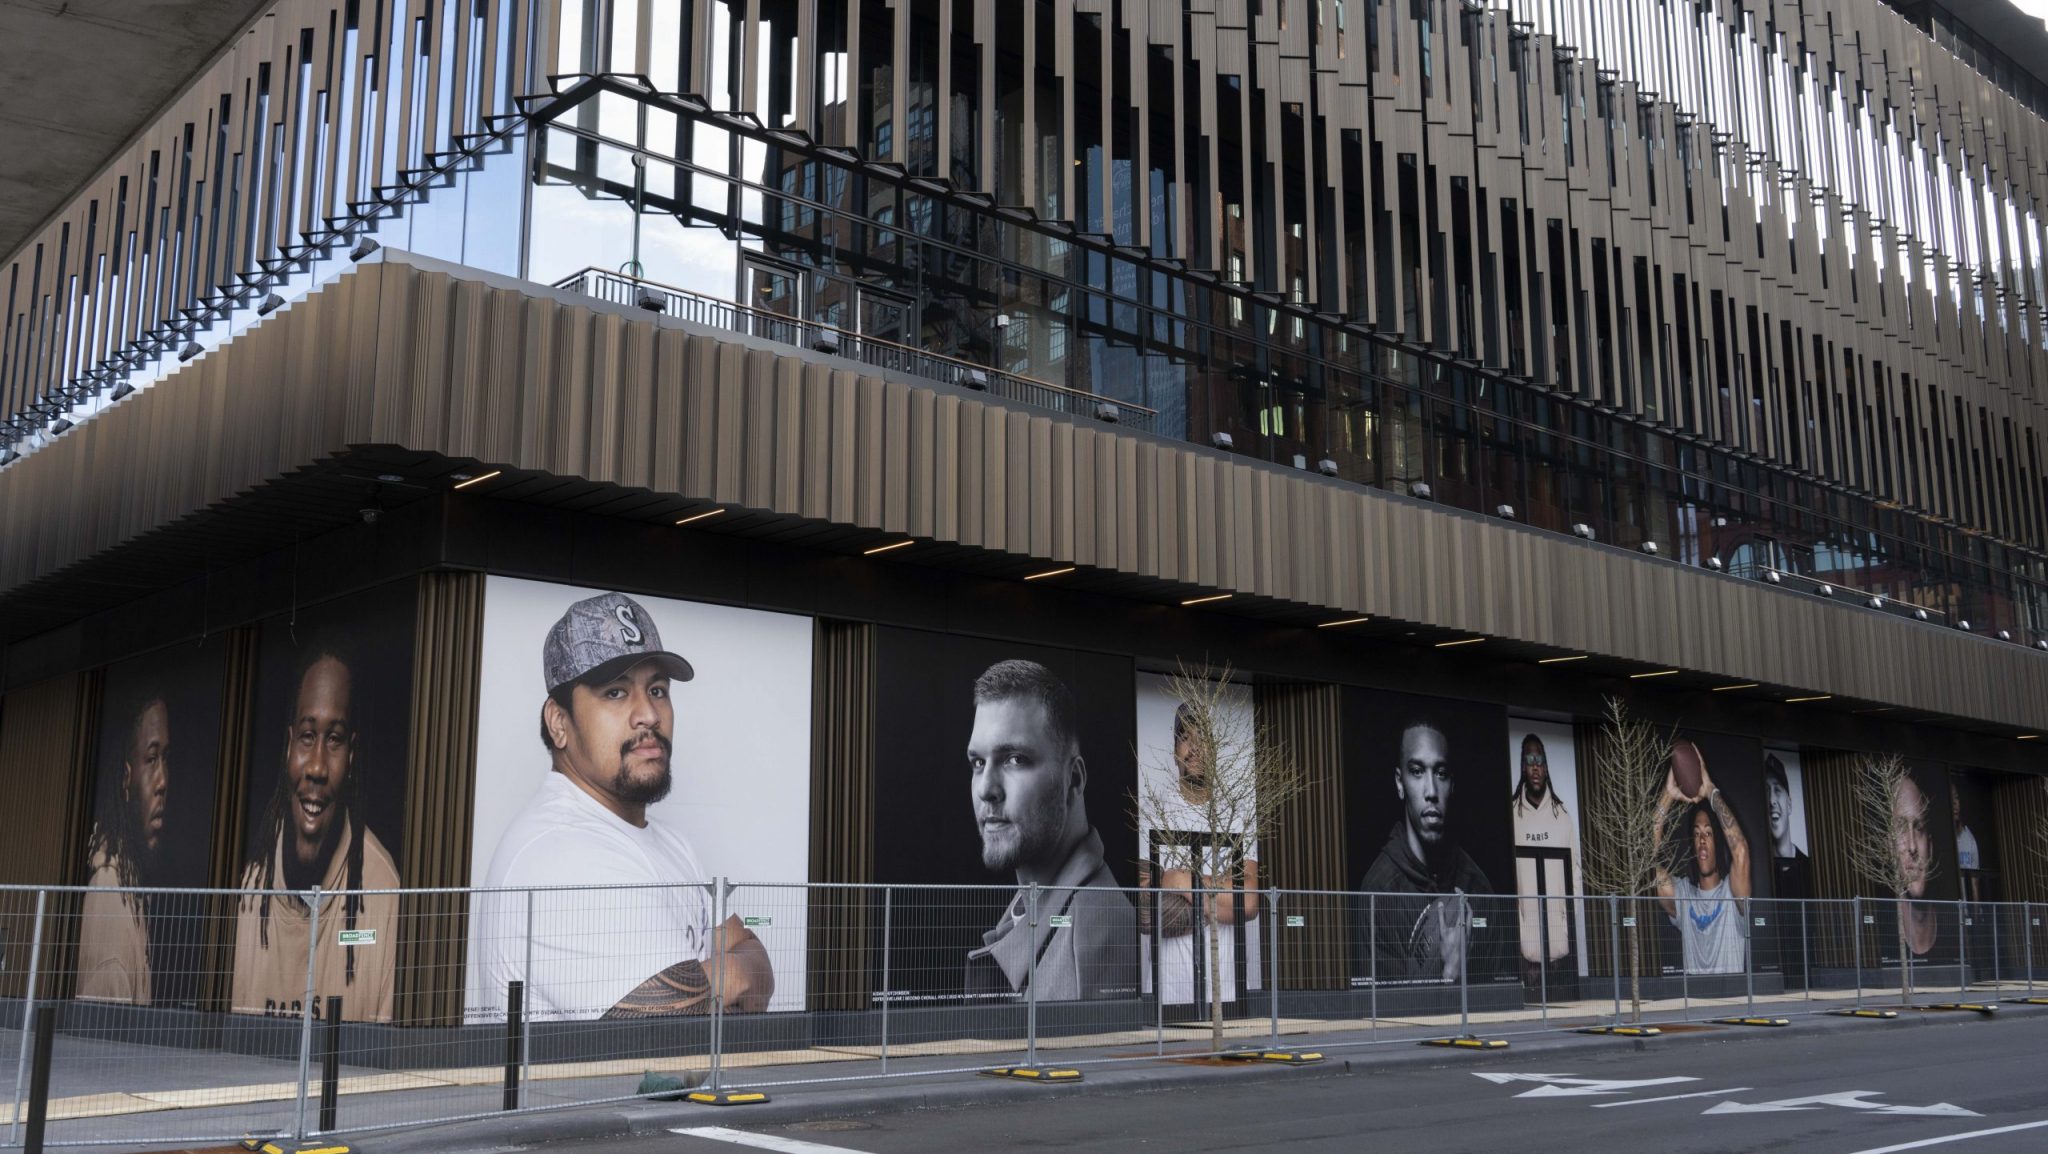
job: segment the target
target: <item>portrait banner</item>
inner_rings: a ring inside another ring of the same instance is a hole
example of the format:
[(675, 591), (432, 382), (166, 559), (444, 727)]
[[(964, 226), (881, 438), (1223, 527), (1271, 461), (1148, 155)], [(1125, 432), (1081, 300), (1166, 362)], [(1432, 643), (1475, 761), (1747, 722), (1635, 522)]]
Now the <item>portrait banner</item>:
[(1346, 795), (1348, 868), (1357, 890), (1379, 895), (1352, 912), (1351, 984), (1456, 984), (1463, 976), (1474, 982), (1520, 982), (1512, 814), (1498, 801), (1496, 759), (1509, 740), (1506, 710), (1496, 705), (1349, 688), (1343, 694), (1343, 765)]
[[(399, 903), (396, 895), (358, 892), (398, 888), (407, 777), (417, 593), (416, 582), (403, 581), (266, 620), (260, 628), (250, 739), (241, 888), (248, 892), (238, 904), (231, 1006), (237, 1012), (296, 1018), (303, 1012), (309, 954), (315, 977), (315, 1016), (324, 1016), (326, 1000), (340, 996), (347, 1021), (388, 1021), (393, 1009)], [(357, 891), (322, 903), (315, 941), (312, 909), (299, 895), (315, 886), (328, 891)]]
[[(475, 1021), (503, 1020), (510, 982), (524, 981), (526, 1011), (541, 1021), (710, 1012), (712, 983), (724, 983), (728, 1010), (792, 1010), (804, 1007), (807, 906), (798, 887), (809, 879), (812, 620), (801, 616), (494, 576), (486, 583), (471, 859), (473, 885), (504, 891), (475, 897), (471, 916), (467, 1017)], [(719, 877), (738, 887), (722, 899), (713, 891)]]
[(217, 785), (226, 646), (217, 636), (208, 642), (179, 645), (112, 665), (105, 672), (95, 755), (94, 813), (83, 865), (88, 892), (80, 908), (76, 998), (89, 1000), (190, 1007), (202, 996), (206, 923), (211, 907), (197, 895), (121, 893), (139, 888), (202, 888), (208, 885)]
[(1587, 974), (1584, 903), (1573, 899), (1583, 896), (1576, 748), (1573, 727), (1567, 723), (1510, 717), (1508, 738), (1515, 883), (1518, 898), (1517, 918), (1523, 983), (1532, 990), (1560, 991)]
[[(1264, 960), (1257, 843), (1249, 826), (1257, 813), (1252, 741), (1255, 725), (1251, 691), (1241, 684), (1224, 687), (1206, 740), (1193, 706), (1172, 695), (1173, 677), (1139, 672), (1136, 681), (1140, 884), (1150, 892), (1141, 899), (1143, 989), (1158, 990), (1165, 1006), (1209, 1006), (1211, 964), (1223, 1001), (1236, 1002), (1241, 992), (1263, 989)], [(1205, 764), (1216, 765), (1230, 778), (1212, 789)], [(1195, 887), (1215, 892), (1199, 906), (1182, 893)]]
[(1881, 903), (1875, 911), (1880, 964), (1897, 965), (1907, 956), (1914, 963), (1953, 964), (1960, 952), (1956, 903), (1962, 891), (1957, 863), (1956, 828), (1951, 815), (1948, 772), (1941, 764), (1913, 761), (1893, 802), (1889, 834), (1906, 888), (1895, 902)]
[[(1141, 988), (1134, 843), (1133, 666), (1127, 658), (894, 628), (879, 630), (877, 649), (875, 879), (899, 887), (889, 945), (891, 982), (877, 997), (912, 1003), (1021, 1000), (1035, 975), (1041, 1001), (1136, 999)], [(1031, 926), (1027, 904), (1037, 884), (1037, 926)]]
[(1664, 879), (1657, 888), (1664, 975), (1739, 975), (1749, 966), (1756, 972), (1778, 971), (1777, 912), (1767, 904), (1773, 893), (1769, 838), (1768, 803), (1761, 743), (1750, 737), (1680, 729), (1673, 740), (1667, 787), (1679, 796), (1671, 802), (1678, 814), (1671, 842), (1664, 845)]

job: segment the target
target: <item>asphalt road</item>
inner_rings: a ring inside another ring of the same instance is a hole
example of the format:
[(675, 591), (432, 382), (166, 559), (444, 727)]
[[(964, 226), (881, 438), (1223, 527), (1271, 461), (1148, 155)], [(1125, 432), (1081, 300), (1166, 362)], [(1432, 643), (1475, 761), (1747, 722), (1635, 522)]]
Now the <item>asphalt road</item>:
[(1284, 1081), (1108, 1096), (1068, 1097), (1046, 1088), (1043, 1101), (919, 1111), (785, 1125), (748, 1125), (743, 1108), (703, 1112), (688, 1132), (550, 1145), (554, 1154), (735, 1154), (753, 1147), (802, 1154), (920, 1154), (969, 1150), (1171, 1151), (1177, 1154), (1238, 1150), (1460, 1152), (1503, 1150), (1522, 1154), (1651, 1150), (1676, 1154), (1793, 1150), (1813, 1154), (1874, 1154), (1910, 1150), (1980, 1154), (2048, 1151), (2048, 1014), (2019, 1012), (1994, 1020), (1927, 1029), (1873, 1021), (1854, 1031), (1801, 1032), (1732, 1044), (1701, 1038), (1656, 1040), (1639, 1052), (1626, 1043), (1478, 1064), (1447, 1055), (1442, 1065), (1344, 1072), (1341, 1062)]

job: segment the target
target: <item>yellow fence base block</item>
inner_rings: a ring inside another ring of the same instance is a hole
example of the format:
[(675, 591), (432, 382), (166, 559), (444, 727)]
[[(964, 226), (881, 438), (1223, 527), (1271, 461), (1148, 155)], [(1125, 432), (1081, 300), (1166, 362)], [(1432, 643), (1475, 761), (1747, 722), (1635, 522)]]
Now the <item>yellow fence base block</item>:
[(1715, 1024), (1766, 1027), (1787, 1027), (1791, 1024), (1789, 1019), (1769, 1017), (1743, 1017), (1739, 1016), (1714, 1019)]
[(690, 1092), (684, 1100), (702, 1105), (723, 1106), (745, 1105), (766, 1103), (770, 1100), (767, 1094), (756, 1091), (717, 1091), (700, 1090)]
[(1894, 1010), (1866, 1009), (1843, 1009), (1830, 1011), (1830, 1015), (1837, 1016), (1873, 1019), (1897, 1019), (1898, 1013)]
[(284, 1139), (244, 1139), (241, 1143), (243, 1149), (260, 1154), (352, 1154), (352, 1146), (332, 1136), (308, 1139), (302, 1143)]
[(1661, 1029), (1653, 1026), (1593, 1026), (1581, 1028), (1577, 1032), (1584, 1034), (1633, 1037), (1653, 1037), (1662, 1035)]
[(1968, 1002), (1945, 1002), (1932, 1004), (1921, 1008), (1937, 1011), (1960, 1011), (1973, 1012), (1988, 1016), (1996, 1013), (1997, 1009), (1996, 1005), (1991, 1004)]
[(1426, 1039), (1417, 1044), (1427, 1046), (1468, 1049), (1504, 1049), (1509, 1047), (1509, 1043), (1502, 1039), (1491, 1039), (1468, 1035), (1463, 1036)]
[(1238, 1061), (1301, 1065), (1318, 1063), (1324, 1060), (1322, 1052), (1308, 1051), (1268, 1049), (1249, 1049), (1223, 1054), (1225, 1058)]
[(2020, 997), (2022, 998), (2005, 999), (2008, 1003), (2012, 1004), (2042, 1006), (2048, 1006), (2048, 997)]
[(1005, 1066), (986, 1069), (978, 1072), (983, 1076), (1046, 1084), (1078, 1082), (1082, 1080), (1082, 1073), (1078, 1069), (1037, 1066)]

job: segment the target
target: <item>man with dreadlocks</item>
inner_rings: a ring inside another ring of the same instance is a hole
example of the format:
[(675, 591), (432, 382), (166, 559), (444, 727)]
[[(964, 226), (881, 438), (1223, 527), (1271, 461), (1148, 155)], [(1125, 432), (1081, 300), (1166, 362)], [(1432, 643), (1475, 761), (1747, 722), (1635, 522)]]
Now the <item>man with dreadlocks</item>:
[[(303, 1013), (309, 948), (312, 955), (317, 1016), (328, 998), (342, 997), (346, 1019), (381, 1022), (391, 1018), (397, 899), (393, 893), (365, 894), (357, 891), (394, 889), (400, 883), (395, 865), (375, 834), (362, 823), (358, 809), (357, 737), (352, 665), (336, 645), (314, 646), (299, 671), (281, 773), (245, 865), (238, 918), (232, 1001), (236, 1011), (293, 1017)], [(311, 941), (311, 909), (303, 897), (277, 890), (306, 892), (316, 885), (341, 896), (321, 899), (318, 942)]]
[(147, 895), (127, 891), (147, 885), (162, 842), (168, 783), (168, 759), (171, 737), (165, 697), (151, 689), (136, 697), (116, 779), (102, 786), (98, 812), (88, 844), (89, 889), (81, 905), (77, 998), (147, 1004), (152, 1000)]

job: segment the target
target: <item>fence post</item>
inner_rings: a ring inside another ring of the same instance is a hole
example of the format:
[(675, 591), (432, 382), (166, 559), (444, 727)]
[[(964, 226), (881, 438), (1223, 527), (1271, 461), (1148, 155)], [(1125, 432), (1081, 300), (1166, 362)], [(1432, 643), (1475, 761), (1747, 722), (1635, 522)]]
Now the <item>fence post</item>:
[[(1549, 925), (1547, 917), (1547, 895), (1538, 895), (1539, 949), (1538, 969), (1539, 977), (1539, 1013), (1541, 1022), (1546, 1028), (1548, 1023), (1547, 1006), (1547, 983), (1549, 936)], [(1566, 917), (1569, 923), (1571, 913), (1567, 899)]]
[(1614, 1013), (1614, 1024), (1618, 1027), (1621, 1023), (1620, 981), (1621, 979), (1619, 895), (1609, 895), (1611, 943), (1611, 964)]
[(1460, 1001), (1460, 1033), (1469, 1035), (1469, 984), (1470, 936), (1472, 928), (1472, 916), (1470, 902), (1460, 894), (1458, 905), (1460, 916), (1464, 923), (1460, 935), (1461, 953), (1459, 973)]
[(32, 1010), (29, 1033), (33, 1034), (32, 1072), (29, 1093), (29, 1115), (25, 1137), (25, 1154), (42, 1154), (49, 1093), (49, 1080), (57, 1004), (35, 1006)]
[(322, 1030), (322, 1070), (318, 1130), (323, 1133), (332, 1133), (338, 1126), (338, 1097), (340, 1034), (344, 999), (339, 996), (327, 999)]
[(1370, 1014), (1369, 1021), (1369, 1035), (1376, 1039), (1377, 1019), (1377, 954), (1374, 944), (1376, 940), (1376, 894), (1368, 894), (1368, 915), (1364, 939), (1366, 943), (1369, 967)]
[(31, 948), (23, 1009), (22, 1032), (18, 1051), (17, 1076), (14, 1099), (14, 1107), (9, 1126), (9, 1144), (13, 1142), (17, 1135), (22, 1114), (22, 1103), (29, 1070), (31, 1033), (29, 1026), (28, 1016), (35, 1005), (38, 991), (40, 949), (42, 944), (47, 890), (37, 889)]
[(886, 1074), (888, 1066), (888, 1040), (891, 968), (891, 949), (893, 898), (893, 886), (884, 886), (883, 891), (883, 912), (881, 978), (882, 996), (880, 1032), (880, 1053), (881, 1071)]
[[(1684, 1020), (1690, 1021), (1692, 1012), (1689, 989), (1690, 959), (1686, 956), (1684, 935), (1682, 931), (1679, 936), (1679, 950), (1681, 965), (1682, 1014)], [(1680, 909), (1681, 917), (1685, 916), (1685, 911)], [(1674, 906), (1679, 905), (1674, 898)]]
[(1992, 938), (1992, 984), (1995, 991), (2002, 991), (2002, 953), (2000, 935), (2000, 911), (1995, 903), (1992, 908), (1991, 934)]
[(514, 979), (507, 984), (507, 1007), (502, 1109), (506, 1111), (515, 1111), (519, 1108), (522, 1084), (523, 1048), (523, 1029), (525, 1016), (524, 997), (525, 982)]
[(1969, 911), (1969, 906), (1966, 902), (1957, 901), (1959, 940), (1959, 995), (1963, 1000), (1967, 1000), (1970, 983), (1968, 973), (1968, 941), (1974, 920)]
[(310, 1070), (311, 1040), (316, 992), (316, 976), (315, 963), (320, 931), (321, 888), (316, 885), (306, 895), (309, 912), (309, 927), (304, 996), (301, 1011), (301, 1031), (293, 1138), (302, 1144), (307, 1136), (306, 1113)]
[(1031, 947), (1028, 952), (1027, 1003), (1027, 1066), (1037, 1065), (1036, 1054), (1039, 989), (1036, 979), (1036, 942), (1038, 922), (1039, 884), (1032, 881), (1027, 891), (1027, 928), (1030, 934)]
[(713, 897), (712, 942), (708, 943), (716, 960), (712, 980), (712, 1003), (711, 1046), (708, 1090), (715, 1094), (724, 1090), (722, 1075), (723, 1027), (723, 976), (725, 951), (716, 947), (718, 936), (722, 931), (725, 919), (726, 880), (721, 874), (713, 880)]
[(1859, 895), (1852, 898), (1852, 928), (1853, 958), (1856, 986), (1855, 1005), (1857, 1009), (1863, 1008), (1862, 930), (1861, 899)]
[(1739, 910), (1749, 924), (1744, 927), (1745, 959), (1744, 963), (1746, 1015), (1754, 1017), (1753, 946), (1756, 919), (1753, 904), (1749, 910)]
[(1268, 890), (1265, 895), (1265, 925), (1269, 942), (1269, 962), (1266, 969), (1265, 980), (1269, 996), (1271, 1025), (1271, 1046), (1277, 1049), (1279, 1045), (1278, 1031), (1280, 986), (1279, 977), (1279, 927), (1283, 920), (1276, 918), (1276, 891)]
[(1802, 954), (1802, 982), (1806, 1000), (1811, 1003), (1813, 995), (1813, 976), (1810, 957), (1810, 936), (1807, 900), (1802, 898), (1798, 903), (1800, 915)]
[(2022, 927), (2025, 932), (2025, 961), (2027, 980), (2027, 992), (2029, 997), (2033, 996), (2034, 982), (2034, 968), (2033, 957), (2034, 927), (2031, 915), (2031, 901), (2023, 902)]
[[(535, 891), (529, 888), (526, 892), (526, 930), (524, 946), (525, 960), (521, 973), (524, 982), (530, 983), (532, 974), (534, 939), (534, 917)], [(521, 1058), (520, 1081), (522, 1087), (530, 1082), (532, 1045), (531, 1030), (531, 1015), (522, 1011), (520, 1052)]]

